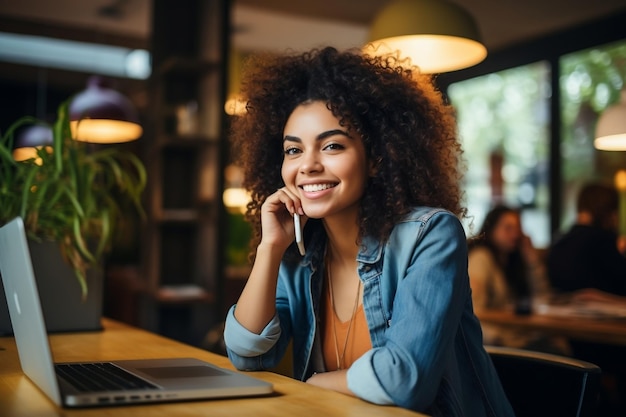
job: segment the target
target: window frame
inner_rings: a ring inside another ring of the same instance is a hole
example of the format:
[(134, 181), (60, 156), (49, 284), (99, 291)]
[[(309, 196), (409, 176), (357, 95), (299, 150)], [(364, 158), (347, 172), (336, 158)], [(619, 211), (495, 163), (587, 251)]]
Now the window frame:
[(550, 101), (549, 162), (549, 176), (550, 194), (549, 198), (550, 236), (554, 235), (560, 229), (563, 208), (562, 203), (562, 173), (560, 144), (561, 140), (561, 129), (560, 64), (560, 56), (626, 39), (626, 8), (624, 11), (562, 31), (534, 39), (500, 50), (490, 51), (485, 61), (473, 67), (449, 73), (440, 74), (434, 79), (438, 87), (445, 95), (450, 84), (484, 75), (544, 60), (548, 62), (550, 69), (550, 82), (552, 93)]

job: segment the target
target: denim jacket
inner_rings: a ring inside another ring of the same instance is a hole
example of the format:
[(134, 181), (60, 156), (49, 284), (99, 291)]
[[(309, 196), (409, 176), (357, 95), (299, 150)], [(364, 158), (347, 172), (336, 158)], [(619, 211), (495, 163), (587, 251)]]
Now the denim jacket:
[[(363, 304), (373, 348), (353, 363), (347, 373), (348, 388), (358, 397), (377, 404), (392, 404), (437, 416), (514, 416), (489, 357), (483, 348), (480, 324), (473, 312), (467, 267), (467, 249), (464, 231), (457, 217), (444, 210), (421, 207), (416, 209), (395, 226), (388, 241), (384, 244), (365, 237), (358, 255), (358, 273), (364, 287)], [(276, 304), (277, 314), (260, 334), (251, 333), (235, 320), (233, 306), (228, 313), (224, 335), (229, 357), (234, 366), (241, 370), (260, 370), (277, 366), (289, 343), (293, 340), (294, 377), (304, 381), (315, 372), (324, 372), (320, 341), (319, 306), (322, 291), (324, 242), (320, 242), (298, 263), (282, 262), (279, 273)]]

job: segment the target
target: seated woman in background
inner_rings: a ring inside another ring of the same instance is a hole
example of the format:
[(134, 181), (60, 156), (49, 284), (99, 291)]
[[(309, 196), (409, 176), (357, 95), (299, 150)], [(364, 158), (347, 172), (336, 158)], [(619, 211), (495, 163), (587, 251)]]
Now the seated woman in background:
[[(492, 209), (487, 215), (478, 235), (468, 240), (468, 269), (472, 291), (472, 298), (475, 312), (479, 315), (482, 310), (512, 310), (519, 314), (527, 314), (531, 312), (532, 304), (550, 298), (551, 292), (542, 259), (529, 238), (522, 233), (520, 214), (514, 209), (500, 205)], [(505, 346), (565, 354), (569, 353), (568, 344), (564, 339), (546, 338), (535, 332), (522, 332), (482, 323), (484, 344)]]

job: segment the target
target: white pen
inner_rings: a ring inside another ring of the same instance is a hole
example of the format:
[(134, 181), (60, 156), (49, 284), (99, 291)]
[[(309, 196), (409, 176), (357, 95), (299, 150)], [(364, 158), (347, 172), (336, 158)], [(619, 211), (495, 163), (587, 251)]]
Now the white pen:
[(294, 222), (295, 234), (295, 238), (300, 255), (303, 256), (305, 255), (305, 249), (302, 234), (301, 224), (300, 220), (300, 216), (296, 213), (294, 213)]

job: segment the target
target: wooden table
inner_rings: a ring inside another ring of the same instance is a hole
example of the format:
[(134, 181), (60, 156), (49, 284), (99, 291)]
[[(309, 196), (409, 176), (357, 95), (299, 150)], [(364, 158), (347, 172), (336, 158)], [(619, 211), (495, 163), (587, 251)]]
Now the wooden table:
[[(395, 417), (424, 415), (397, 407), (376, 405), (345, 395), (306, 384), (281, 375), (269, 372), (254, 372), (251, 376), (274, 383), (275, 394), (263, 397), (183, 402), (164, 404), (117, 406), (105, 408), (60, 409), (50, 401), (22, 374), (13, 337), (1, 337), (0, 342), (0, 417), (95, 416), (110, 416), (114, 417), (135, 416), (147, 417), (210, 416), (214, 417), (255, 416), (289, 417), (300, 416), (332, 417), (347, 416), (361, 417), (368, 416)], [(226, 357), (193, 347), (111, 320), (103, 319), (104, 331), (51, 335), (50, 340), (55, 361), (77, 361), (176, 357), (183, 356), (192, 356), (226, 368), (233, 369)]]
[(544, 314), (517, 315), (509, 311), (483, 311), (476, 313), (480, 321), (484, 323), (503, 325), (524, 330), (535, 330), (544, 332), (550, 335), (567, 337), (571, 339), (599, 343), (626, 346), (626, 319), (597, 319), (578, 317), (571, 317), (552, 316)]

